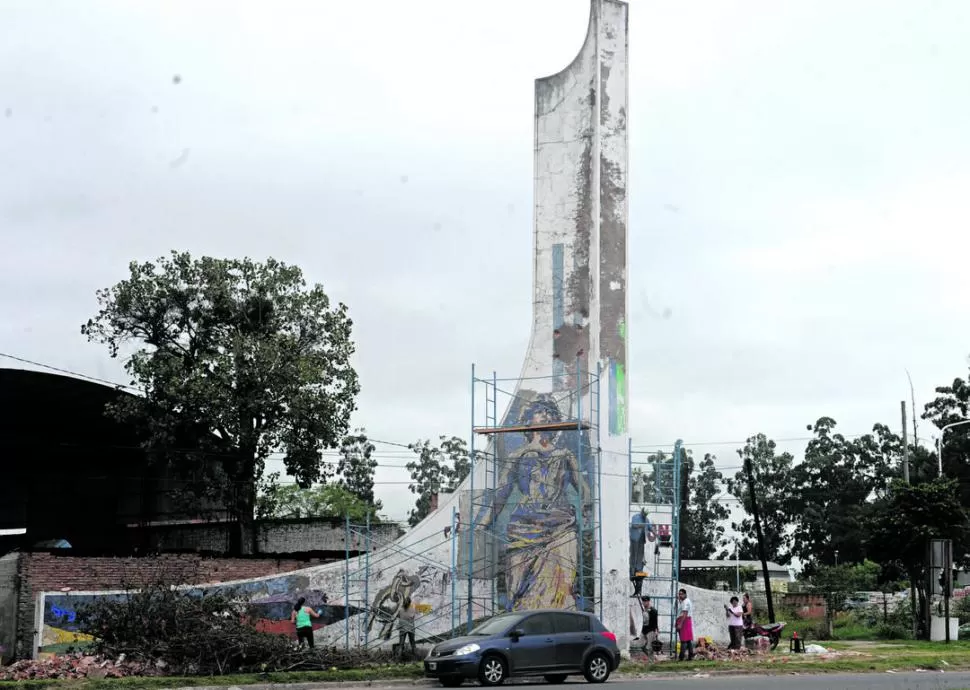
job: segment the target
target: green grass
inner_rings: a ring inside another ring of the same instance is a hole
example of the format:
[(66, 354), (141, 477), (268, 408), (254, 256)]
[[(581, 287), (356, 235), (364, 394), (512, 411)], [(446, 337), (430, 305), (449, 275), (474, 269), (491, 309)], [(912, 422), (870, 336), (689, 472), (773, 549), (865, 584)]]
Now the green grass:
[(633, 663), (622, 664), (620, 671), (625, 675), (690, 672), (745, 673), (775, 673), (880, 672), (890, 670), (963, 670), (970, 669), (970, 640), (950, 643), (914, 641), (879, 641), (862, 643), (844, 642), (822, 642), (828, 650), (844, 652), (845, 656), (821, 659), (814, 655), (795, 655), (778, 651), (772, 654), (742, 662), (718, 661), (702, 661), (648, 665)]
[(0, 689), (36, 690), (54, 687), (75, 690), (158, 690), (166, 688), (212, 685), (226, 686), (239, 685), (294, 683), (342, 683), (360, 681), (412, 679), (423, 676), (423, 667), (419, 664), (401, 664), (403, 665), (377, 666), (355, 669), (316, 672), (282, 672), (217, 676), (189, 677), (137, 677), (73, 680), (0, 681)]

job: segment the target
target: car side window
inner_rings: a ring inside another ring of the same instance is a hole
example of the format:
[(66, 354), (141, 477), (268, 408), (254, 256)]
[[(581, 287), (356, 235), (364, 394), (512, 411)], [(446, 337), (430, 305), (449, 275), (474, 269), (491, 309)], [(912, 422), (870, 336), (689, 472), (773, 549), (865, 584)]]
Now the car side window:
[(552, 622), (549, 616), (544, 614), (529, 616), (519, 626), (524, 635), (549, 635), (553, 633), (553, 627)]
[(558, 613), (553, 615), (555, 630), (557, 634), (564, 634), (586, 632), (590, 632), (590, 626), (589, 617), (581, 615), (568, 613)]

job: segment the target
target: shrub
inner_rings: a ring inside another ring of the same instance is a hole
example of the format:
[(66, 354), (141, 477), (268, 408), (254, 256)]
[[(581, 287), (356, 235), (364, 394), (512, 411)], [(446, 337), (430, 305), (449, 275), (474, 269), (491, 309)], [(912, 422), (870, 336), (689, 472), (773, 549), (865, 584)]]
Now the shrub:
[(882, 640), (900, 640), (909, 639), (913, 636), (911, 630), (903, 626), (896, 624), (879, 624), (874, 631), (874, 638)]
[(381, 656), (362, 652), (331, 649), (299, 650), (288, 637), (258, 631), (250, 623), (253, 619), (246, 598), (229, 589), (210, 591), (177, 589), (169, 585), (153, 584), (114, 598), (104, 598), (78, 609), (79, 630), (95, 637), (94, 653), (109, 659), (125, 658), (153, 664), (164, 669), (167, 674), (216, 675), (240, 672), (261, 672), (291, 670), (319, 670), (358, 667), (370, 661), (390, 661), (390, 654)]

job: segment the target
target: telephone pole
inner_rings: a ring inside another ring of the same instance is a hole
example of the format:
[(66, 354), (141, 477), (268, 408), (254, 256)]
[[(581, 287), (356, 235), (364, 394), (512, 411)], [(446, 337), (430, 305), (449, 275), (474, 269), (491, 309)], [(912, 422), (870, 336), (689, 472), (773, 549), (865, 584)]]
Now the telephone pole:
[(753, 518), (755, 523), (756, 533), (766, 592), (768, 613), (770, 623), (775, 623), (775, 619), (772, 596), (770, 580), (765, 549), (764, 540), (754, 483), (754, 479), (751, 458), (746, 458), (744, 463), (750, 497)]
[(903, 399), (901, 402), (902, 439), (903, 446), (902, 455), (902, 469), (903, 479), (907, 484), (910, 482), (909, 469), (909, 461), (908, 432), (907, 434), (908, 423), (906, 411), (906, 403)]
[[(902, 453), (902, 471), (904, 483), (910, 484), (909, 463), (908, 428), (908, 421), (906, 411), (906, 403), (904, 399), (901, 403), (902, 441), (903, 446)], [(914, 639), (918, 637), (918, 623), (916, 613), (917, 600), (916, 583), (911, 578), (910, 598), (913, 615), (912, 620), (912, 630)], [(915, 417), (914, 419), (914, 436), (915, 434)]]

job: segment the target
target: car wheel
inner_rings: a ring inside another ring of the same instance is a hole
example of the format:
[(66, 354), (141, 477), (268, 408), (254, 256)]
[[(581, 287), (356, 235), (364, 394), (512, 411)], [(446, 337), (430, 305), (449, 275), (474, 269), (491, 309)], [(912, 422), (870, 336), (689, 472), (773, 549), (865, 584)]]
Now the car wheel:
[(553, 684), (561, 684), (565, 682), (567, 678), (567, 674), (550, 674), (543, 677), (548, 683)]
[(611, 665), (609, 660), (604, 654), (597, 652), (589, 656), (584, 665), (584, 676), (589, 683), (603, 683), (608, 679), (611, 672)]
[(440, 684), (444, 687), (451, 688), (455, 688), (463, 685), (464, 679), (460, 677), (454, 677), (452, 678), (444, 678), (440, 679)]
[(497, 686), (502, 684), (508, 675), (508, 671), (505, 663), (503, 659), (495, 654), (491, 654), (484, 657), (481, 662), (479, 670), (479, 681), (484, 686)]

